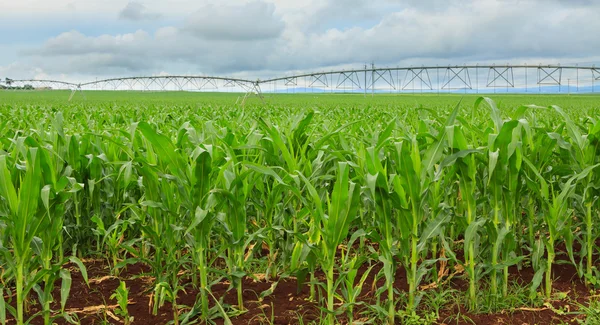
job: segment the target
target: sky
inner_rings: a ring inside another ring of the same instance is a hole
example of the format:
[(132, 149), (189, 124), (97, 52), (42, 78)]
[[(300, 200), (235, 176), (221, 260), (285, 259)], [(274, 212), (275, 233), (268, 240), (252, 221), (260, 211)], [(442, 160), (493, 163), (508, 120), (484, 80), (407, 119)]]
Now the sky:
[(288, 75), (298, 72), (321, 71), (337, 68), (359, 68), (372, 61), (377, 66), (406, 66), (489, 63), (563, 64), (600, 65), (600, 19), (596, 18), (600, 10), (600, 1), (592, 0), (257, 0), (208, 1), (204, 0), (142, 0), (138, 1), (106, 0), (5, 0), (0, 3), (0, 78), (19, 78), (54, 79), (78, 82), (110, 77), (180, 74), (260, 78)]

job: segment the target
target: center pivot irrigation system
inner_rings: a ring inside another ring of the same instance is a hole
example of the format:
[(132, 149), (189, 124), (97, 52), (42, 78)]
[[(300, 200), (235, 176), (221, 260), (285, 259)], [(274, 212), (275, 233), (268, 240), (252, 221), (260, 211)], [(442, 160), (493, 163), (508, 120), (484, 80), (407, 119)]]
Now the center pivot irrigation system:
[(82, 83), (75, 83), (62, 81), (29, 79), (15, 80), (7, 78), (0, 81), (0, 86), (9, 89), (72, 89), (70, 100), (77, 91), (88, 90), (170, 91), (200, 91), (243, 92), (242, 103), (251, 95), (258, 95), (262, 100), (262, 93), (301, 93), (305, 92), (360, 93), (368, 94), (383, 93), (451, 93), (455, 92), (474, 93), (504, 92), (509, 93), (592, 93), (599, 90), (596, 84), (600, 79), (600, 69), (594, 66), (528, 65), (478, 65), (402, 67), (376, 67), (372, 64), (361, 69), (314, 72), (262, 80), (258, 79), (254, 80), (211, 76), (190, 76), (176, 75), (129, 77), (105, 79)]

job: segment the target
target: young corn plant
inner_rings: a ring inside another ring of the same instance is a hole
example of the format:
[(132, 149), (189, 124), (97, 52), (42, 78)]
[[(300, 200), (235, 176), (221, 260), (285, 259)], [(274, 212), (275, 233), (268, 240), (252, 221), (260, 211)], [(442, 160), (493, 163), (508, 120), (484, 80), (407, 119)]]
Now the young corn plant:
[(208, 298), (210, 290), (208, 278), (210, 265), (213, 265), (210, 261), (210, 243), (211, 235), (216, 217), (215, 205), (216, 205), (215, 199), (209, 194), (212, 186), (212, 161), (210, 152), (203, 150), (195, 160), (193, 194), (192, 196), (195, 200), (195, 211), (193, 220), (186, 230), (185, 235), (188, 242), (194, 251), (193, 259), (198, 269), (200, 281), (200, 286), (201, 308), (202, 312), (201, 317), (205, 322), (208, 320), (209, 310)]
[(440, 164), (441, 160), (450, 140), (446, 130), (453, 128), (459, 108), (458, 104), (445, 122), (444, 126), (440, 129), (437, 138), (426, 147), (424, 142), (420, 143), (415, 135), (409, 135), (401, 142), (395, 143), (396, 150), (394, 154), (396, 162), (395, 170), (397, 178), (394, 184), (394, 189), (403, 207), (399, 214), (398, 225), (400, 236), (400, 245), (410, 249), (400, 251), (406, 270), (409, 289), (407, 312), (414, 313), (421, 296), (417, 297), (417, 287), (430, 266), (436, 263), (436, 259), (431, 259), (419, 264), (421, 257), (427, 250), (429, 241), (440, 233), (449, 217), (447, 214), (431, 215), (431, 209), (427, 206), (428, 194), (432, 183), (438, 181), (435, 176), (436, 172), (436, 165)]
[(43, 215), (43, 210), (38, 209), (42, 187), (42, 169), (40, 165), (39, 148), (30, 148), (25, 151), (26, 170), (21, 176), (17, 169), (9, 168), (7, 155), (0, 155), (0, 195), (5, 202), (5, 220), (6, 226), (5, 230), (9, 245), (0, 247), (0, 251), (5, 262), (4, 266), (14, 280), (16, 295), (16, 309), (8, 308), (15, 318), (17, 325), (22, 325), (30, 321), (25, 319), (24, 309), (27, 297), (32, 288), (42, 280), (50, 270), (45, 269), (39, 270), (38, 258), (33, 254), (38, 253), (42, 250), (33, 251), (33, 247), (40, 243), (39, 235), (43, 230), (41, 226), (44, 220)]
[[(586, 262), (585, 269), (585, 275), (588, 285), (593, 285), (592, 281), (595, 281), (594, 266), (594, 260), (593, 255), (596, 250), (595, 242), (599, 235), (598, 231), (596, 231), (595, 225), (598, 220), (598, 216), (600, 213), (600, 209), (597, 208), (598, 204), (599, 195), (597, 183), (600, 181), (600, 174), (598, 169), (595, 169), (585, 180), (583, 185), (584, 187), (582, 196), (584, 203), (582, 204), (585, 208), (585, 258)], [(600, 154), (600, 122), (597, 121), (591, 125), (586, 140), (588, 144), (585, 150), (586, 161), (593, 163), (598, 163)]]
[[(450, 171), (447, 173), (457, 175), (458, 187), (458, 202), (460, 210), (464, 216), (465, 229), (464, 232), (464, 264), (466, 272), (469, 278), (469, 287), (468, 292), (470, 308), (475, 309), (477, 301), (477, 281), (476, 258), (478, 254), (478, 233), (485, 222), (484, 218), (477, 218), (477, 179), (478, 161), (475, 154), (480, 153), (479, 149), (470, 148), (467, 143), (466, 139), (461, 128), (457, 126), (448, 127), (446, 131), (452, 144), (452, 149), (453, 153), (449, 155), (442, 161), (436, 174), (436, 178), (439, 178), (443, 170), (447, 167)], [(447, 250), (451, 255), (451, 249)]]
[(304, 206), (303, 213), (309, 216), (308, 225), (308, 230), (303, 233), (295, 233), (294, 237), (295, 243), (291, 254), (290, 271), (296, 274), (299, 287), (304, 284), (308, 272), (310, 275), (309, 287), (310, 293), (309, 299), (316, 302), (316, 292), (315, 288), (316, 282), (315, 273), (317, 269), (318, 265), (317, 257), (322, 239), (322, 226), (321, 221), (325, 216), (325, 207), (322, 197), (327, 198), (327, 192), (323, 191), (320, 194), (313, 185), (312, 181), (304, 176), (303, 174), (299, 173), (299, 177), (305, 184), (306, 193), (303, 197)]
[[(503, 269), (502, 296), (506, 298), (508, 287), (508, 267), (519, 262), (523, 257), (510, 257), (516, 248), (516, 241), (514, 237), (514, 228), (517, 224), (518, 192), (520, 185), (520, 172), (522, 160), (521, 145), (521, 126), (519, 121), (512, 120), (502, 124), (499, 134), (490, 134), (489, 138), (488, 183), (492, 197), (492, 207), (494, 236), (492, 250), (491, 277), (491, 290), (494, 297), (498, 296), (497, 283), (497, 271)], [(502, 255), (504, 259), (501, 264), (498, 258)]]
[(530, 300), (535, 299), (538, 287), (542, 284), (544, 275), (546, 271), (547, 261), (544, 257), (545, 251), (545, 242), (540, 238), (546, 234), (544, 221), (542, 217), (546, 210), (544, 205), (549, 196), (549, 191), (547, 182), (539, 182), (540, 177), (547, 179), (552, 179), (549, 173), (540, 174), (540, 171), (549, 170), (552, 163), (551, 158), (557, 141), (552, 139), (542, 132), (535, 134), (533, 144), (525, 148), (523, 162), (524, 162), (523, 175), (527, 188), (527, 211), (526, 215), (527, 239), (529, 248), (531, 252), (530, 261), (535, 272), (530, 289)]
[[(373, 214), (374, 226), (374, 230), (371, 236), (373, 241), (379, 244), (379, 259), (383, 264), (382, 272), (385, 279), (385, 286), (387, 289), (387, 324), (394, 324), (396, 315), (394, 295), (394, 285), (396, 269), (395, 257), (398, 253), (397, 241), (393, 210), (395, 204), (397, 209), (407, 208), (407, 201), (402, 202), (403, 197), (399, 195), (403, 190), (399, 184), (399, 180), (394, 174), (390, 177), (392, 185), (388, 184), (387, 173), (380, 160), (375, 147), (370, 147), (366, 149), (365, 164), (367, 168), (366, 185), (371, 201), (375, 208)], [(404, 247), (405, 254), (409, 251)], [(396, 191), (392, 186), (397, 185)], [(406, 245), (400, 245), (406, 247)]]
[[(45, 324), (51, 324), (51, 312), (50, 305), (53, 301), (52, 292), (55, 282), (59, 277), (62, 281), (60, 305), (62, 314), (64, 314), (65, 308), (71, 285), (71, 276), (69, 270), (60, 268), (69, 261), (78, 266), (86, 283), (88, 282), (86, 269), (82, 262), (76, 257), (65, 258), (63, 253), (62, 240), (65, 214), (68, 202), (72, 195), (83, 189), (83, 184), (77, 183), (75, 179), (70, 177), (71, 169), (67, 168), (63, 171), (63, 175), (59, 175), (60, 171), (54, 168), (61, 165), (56, 163), (54, 154), (45, 150), (39, 151), (43, 182), (45, 185), (41, 190), (40, 195), (43, 209), (45, 213), (41, 220), (40, 229), (44, 229), (33, 240), (32, 250), (41, 260), (42, 268), (46, 273), (43, 278), (43, 290), (37, 283), (32, 289), (37, 292), (42, 308), (42, 314)], [(38, 147), (37, 143), (29, 141), (30, 145)]]
[[(543, 132), (537, 132), (532, 135), (531, 140), (528, 140), (528, 145), (523, 147), (523, 154), (527, 159), (528, 163), (525, 167), (532, 165), (536, 168), (522, 168), (526, 187), (526, 219), (523, 223), (527, 230), (527, 243), (532, 252), (539, 242), (536, 235), (542, 223), (540, 219), (540, 213), (542, 209), (542, 198), (540, 194), (543, 190), (540, 184), (537, 180), (536, 172), (541, 171), (550, 170), (553, 163), (552, 159), (557, 142), (557, 140), (553, 139)], [(544, 174), (543, 176), (550, 180), (550, 174)]]
[(141, 204), (146, 207), (148, 216), (143, 218), (146, 222), (141, 227), (145, 239), (153, 249), (153, 256), (145, 258), (142, 252), (131, 251), (138, 258), (120, 263), (125, 264), (140, 261), (149, 264), (156, 279), (154, 294), (153, 313), (156, 314), (165, 301), (170, 301), (172, 306), (172, 312), (175, 325), (179, 324), (179, 307), (177, 300), (179, 291), (184, 289), (181, 283), (180, 271), (190, 262), (189, 250), (184, 249), (186, 244), (185, 231), (191, 220), (190, 207), (190, 194), (188, 187), (190, 183), (190, 167), (168, 137), (155, 132), (148, 123), (139, 123), (138, 128), (146, 143), (146, 157), (140, 157), (138, 171), (143, 178), (142, 182), (145, 192), (144, 200)]
[[(339, 162), (338, 167), (335, 184), (331, 195), (327, 197), (327, 214), (324, 214), (320, 221), (321, 225), (321, 239), (318, 251), (318, 261), (326, 275), (326, 284), (328, 319), (328, 324), (335, 325), (335, 307), (334, 303), (335, 289), (334, 271), (336, 263), (336, 254), (339, 246), (342, 242), (347, 237), (351, 223), (357, 218), (357, 214), (360, 197), (360, 191), (356, 184), (350, 180), (349, 173), (350, 167), (347, 162)], [(316, 190), (304, 176), (303, 178), (311, 196), (314, 201), (321, 201), (321, 200)]]
[[(258, 132), (252, 131), (246, 137), (228, 132), (227, 136), (220, 140), (225, 156), (226, 163), (221, 166), (216, 188), (214, 192), (221, 200), (228, 203), (222, 206), (223, 218), (219, 219), (223, 233), (224, 247), (226, 247), (226, 254), (225, 258), (233, 286), (237, 289), (238, 299), (238, 310), (244, 311), (242, 295), (242, 283), (246, 273), (246, 266), (253, 255), (253, 248), (259, 238), (264, 239), (264, 233), (272, 232), (272, 229), (266, 229), (258, 227), (248, 227), (252, 225), (256, 225), (259, 220), (259, 209), (254, 209), (255, 205), (251, 204), (258, 183), (263, 181), (265, 175), (273, 177), (279, 184), (285, 185), (273, 168), (256, 163), (261, 161), (260, 157), (257, 158), (258, 142), (263, 138)], [(258, 188), (263, 188), (263, 184), (259, 184)], [(275, 255), (270, 255), (272, 261)], [(277, 142), (282, 141), (279, 137)], [(279, 135), (277, 132), (271, 134)]]
[(146, 200), (142, 203), (147, 206), (149, 215), (148, 223), (141, 226), (147, 245), (153, 249), (153, 255), (144, 258), (141, 252), (131, 252), (139, 257), (121, 262), (118, 266), (143, 261), (151, 267), (152, 274), (156, 277), (153, 298), (153, 314), (158, 313), (158, 309), (167, 301), (171, 302), (173, 319), (175, 324), (179, 324), (179, 307), (177, 303), (178, 293), (183, 289), (180, 272), (190, 261), (189, 252), (184, 249), (186, 244), (184, 234), (186, 222), (180, 218), (176, 212), (181, 205), (175, 198), (174, 185), (164, 179), (158, 180), (157, 171), (145, 166), (140, 169), (140, 173), (144, 178), (144, 186), (146, 190)]
[[(596, 122), (591, 124), (587, 136), (581, 133), (582, 128), (575, 124), (569, 116), (559, 106), (551, 106), (564, 120), (567, 133), (570, 139), (570, 145), (560, 145), (561, 149), (568, 152), (571, 161), (568, 162), (575, 171), (579, 172), (590, 166), (599, 163), (600, 159), (598, 154), (600, 151), (598, 137), (600, 133), (600, 123)], [(587, 282), (594, 277), (593, 270), (593, 255), (596, 237), (598, 236), (594, 230), (594, 225), (595, 221), (593, 215), (598, 214), (598, 210), (594, 204), (597, 199), (597, 184), (600, 179), (598, 170), (594, 170), (579, 181), (582, 190), (578, 200), (583, 216), (583, 227), (585, 235), (585, 242), (583, 243), (581, 251), (582, 259), (585, 258), (586, 264), (584, 274)], [(574, 261), (572, 248), (567, 251), (572, 261)], [(571, 242), (567, 244), (567, 248), (572, 247), (572, 236), (566, 238)], [(557, 136), (555, 136), (560, 143), (565, 143)]]
[[(193, 252), (190, 257), (198, 271), (198, 276), (192, 273), (192, 283), (197, 284), (198, 277), (200, 281), (200, 298), (201, 318), (206, 322), (209, 316), (209, 296), (210, 292), (209, 277), (209, 270), (212, 264), (211, 250), (211, 237), (218, 211), (220, 207), (213, 193), (215, 169), (213, 166), (213, 154), (218, 156), (213, 145), (194, 145), (195, 149), (187, 156), (179, 150), (165, 137), (157, 134), (145, 124), (141, 124), (140, 129), (146, 138), (152, 144), (166, 164), (176, 177), (173, 179), (178, 189), (179, 197), (182, 201), (179, 208), (176, 201), (172, 207), (173, 213), (183, 213), (187, 219), (176, 220), (181, 226), (174, 226), (171, 233), (178, 234), (181, 230), (185, 229), (182, 237)], [(161, 191), (160, 187), (165, 185), (156, 183), (156, 176), (145, 168), (141, 170), (147, 179), (146, 193), (151, 202), (155, 202), (153, 198), (161, 198), (161, 192), (169, 193), (170, 187), (166, 185), (167, 191)], [(195, 130), (189, 126), (182, 127), (178, 140), (179, 144), (183, 143), (182, 138), (187, 137), (194, 143), (200, 142), (195, 135)], [(159, 290), (167, 293), (172, 292), (172, 299), (176, 298), (176, 293), (179, 286), (176, 278), (172, 278), (170, 287), (163, 282)], [(175, 251), (166, 255), (177, 258), (179, 254)], [(178, 239), (168, 236), (172, 241), (182, 244)], [(173, 261), (172, 266), (180, 268), (182, 266)], [(156, 234), (156, 229), (146, 231), (150, 234)], [(173, 271), (176, 276), (179, 271)], [(173, 306), (177, 307), (174, 299)], [(152, 162), (154, 157), (149, 156)]]
[(394, 295), (394, 284), (396, 268), (396, 263), (394, 257), (396, 256), (398, 249), (395, 244), (396, 240), (393, 225), (392, 205), (390, 196), (396, 193), (389, 190), (387, 181), (383, 175), (379, 173), (375, 175), (368, 174), (367, 179), (367, 186), (373, 199), (375, 206), (374, 218), (376, 231), (371, 235), (373, 241), (379, 244), (379, 259), (383, 264), (382, 272), (385, 279), (385, 286), (387, 289), (387, 301), (388, 305), (387, 314), (387, 323), (392, 324), (394, 323), (396, 313)]
[[(258, 159), (253, 160), (254, 164), (247, 166), (269, 178), (268, 182), (256, 184), (256, 188), (265, 188), (259, 192), (265, 197), (262, 201), (266, 240), (269, 250), (269, 277), (276, 277), (277, 267), (276, 259), (287, 260), (295, 248), (298, 253), (299, 246), (294, 240), (295, 236), (281, 236), (282, 229), (291, 230), (295, 235), (305, 231), (305, 229), (300, 229), (300, 224), (306, 222), (302, 217), (308, 215), (302, 207), (302, 197), (298, 190), (302, 183), (296, 174), (301, 173), (313, 178), (322, 165), (323, 152), (318, 149), (331, 135), (325, 135), (316, 143), (310, 142), (310, 125), (316, 114), (314, 111), (309, 111), (304, 114), (299, 114), (292, 117), (288, 126), (275, 126), (263, 118), (258, 119), (259, 124), (266, 134), (260, 141), (262, 153)], [(277, 177), (272, 177), (283, 172), (285, 183)], [(314, 290), (311, 283), (311, 298), (314, 298)], [(263, 165), (269, 166), (266, 170)], [(314, 258), (308, 258), (312, 262)], [(310, 263), (313, 267), (315, 263)]]
[(122, 317), (124, 325), (130, 325), (134, 320), (132, 316), (131, 317), (128, 310), (129, 298), (129, 290), (126, 286), (126, 282), (122, 281), (121, 280), (119, 285), (115, 291), (110, 297), (110, 299), (115, 299), (119, 306), (115, 311), (116, 314)]
[[(114, 275), (118, 275), (119, 269), (117, 266), (120, 261), (120, 255), (122, 251), (122, 246), (127, 231), (129, 227), (135, 224), (135, 218), (121, 219), (120, 218), (107, 229), (105, 227), (103, 220), (97, 216), (94, 216), (90, 219), (96, 224), (96, 228), (91, 230), (101, 239), (102, 246), (105, 246), (108, 251), (107, 259), (111, 268), (111, 273)], [(125, 208), (120, 212), (124, 212), (127, 208)]]
[(544, 178), (536, 168), (528, 159), (524, 157), (524, 161), (536, 176), (541, 188), (540, 194), (544, 215), (544, 221), (547, 231), (547, 237), (542, 237), (547, 253), (547, 264), (545, 270), (545, 295), (547, 299), (551, 299), (552, 289), (552, 266), (556, 255), (555, 248), (556, 243), (562, 235), (565, 238), (572, 236), (571, 221), (569, 213), (569, 206), (578, 182), (588, 176), (599, 164), (588, 167), (579, 173), (572, 176), (563, 184), (558, 183), (554, 183), (549, 186)]
[(337, 280), (338, 284), (334, 285), (336, 286), (341, 285), (341, 295), (347, 311), (348, 321), (349, 325), (354, 323), (354, 307), (360, 304), (358, 299), (362, 291), (362, 289), (373, 267), (374, 266), (370, 266), (364, 271), (359, 279), (357, 279), (358, 273), (362, 265), (366, 262), (367, 258), (359, 256), (360, 252), (353, 252), (352, 249), (354, 243), (359, 237), (368, 235), (364, 230), (360, 230), (353, 233), (350, 239), (346, 245), (347, 249), (341, 251), (341, 267), (342, 271)]
[(252, 189), (252, 184), (248, 179), (251, 170), (245, 168), (240, 163), (234, 164), (235, 160), (231, 160), (221, 168), (220, 175), (219, 187), (214, 190), (218, 197), (228, 203), (224, 207), (224, 213), (223, 217), (220, 221), (225, 235), (224, 242), (227, 252), (226, 259), (233, 285), (236, 289), (237, 293), (238, 311), (245, 311), (243, 303), (243, 286), (242, 282), (245, 275), (245, 249), (249, 244), (247, 230), (247, 217), (246, 202), (248, 194)]
[[(291, 186), (286, 183), (294, 184), (299, 179), (283, 172), (285, 180), (277, 173), (280, 169), (273, 167), (268, 167), (255, 163), (245, 161), (244, 165), (254, 172), (251, 182), (254, 184), (254, 191), (249, 197), (249, 201), (251, 201), (257, 212), (257, 222), (263, 222), (261, 231), (264, 235), (263, 239), (267, 246), (268, 250), (268, 263), (266, 273), (267, 280), (278, 277), (278, 259), (284, 260), (288, 259), (293, 250), (287, 247), (292, 245), (285, 245), (291, 240), (285, 238), (282, 234), (285, 227), (286, 219), (299, 219), (297, 214), (291, 215), (286, 210), (295, 210), (297, 205), (293, 204), (302, 196), (299, 190), (296, 186)], [(292, 240), (295, 236), (289, 236)]]
[[(482, 211), (484, 216), (491, 215), (491, 222), (488, 228), (489, 241), (491, 242), (491, 281), (490, 285), (493, 299), (497, 299), (498, 293), (498, 271), (503, 270), (502, 295), (506, 297), (508, 289), (508, 267), (522, 260), (523, 256), (515, 256), (518, 231), (514, 231), (523, 225), (517, 216), (520, 212), (520, 201), (519, 192), (522, 186), (520, 176), (521, 172), (523, 139), (522, 130), (526, 130), (526, 142), (531, 144), (531, 130), (527, 121), (522, 119), (518, 120), (526, 109), (532, 107), (521, 107), (513, 120), (503, 121), (499, 110), (494, 102), (490, 98), (481, 97), (476, 100), (473, 110), (474, 113), (484, 101), (488, 104), (493, 128), (487, 128), (485, 132), (477, 135), (481, 138), (487, 138), (487, 180), (485, 185), (482, 189), (482, 194), (487, 195), (489, 191), (491, 204), (482, 204)], [(473, 131), (471, 142), (476, 143), (475, 133)], [(477, 173), (471, 173), (473, 176)]]

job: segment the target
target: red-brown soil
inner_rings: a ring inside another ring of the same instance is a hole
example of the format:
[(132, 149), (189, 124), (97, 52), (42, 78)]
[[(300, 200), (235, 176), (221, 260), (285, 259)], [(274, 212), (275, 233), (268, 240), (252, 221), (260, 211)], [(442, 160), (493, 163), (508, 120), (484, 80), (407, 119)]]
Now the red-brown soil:
[[(130, 265), (119, 274), (119, 278), (111, 277), (107, 266), (103, 261), (87, 261), (86, 265), (90, 280), (89, 288), (84, 282), (80, 273), (72, 266), (72, 289), (67, 305), (67, 311), (78, 314), (81, 324), (101, 324), (104, 319), (113, 324), (122, 324), (114, 318), (113, 311), (117, 304), (115, 300), (110, 299), (121, 279), (125, 281), (129, 292), (130, 303), (128, 307), (130, 315), (134, 317), (134, 324), (164, 324), (173, 319), (171, 306), (168, 302), (161, 308), (156, 316), (151, 314), (152, 278), (136, 276), (149, 269), (140, 265)], [(563, 293), (569, 298), (552, 301), (553, 311), (549, 305), (538, 308), (528, 308), (524, 306), (519, 310), (509, 310), (491, 314), (473, 314), (468, 312), (465, 307), (454, 301), (441, 309), (438, 324), (542, 324), (546, 325), (567, 323), (576, 324), (576, 318), (583, 319), (582, 315), (571, 313), (577, 310), (577, 303), (587, 306), (590, 294), (584, 283), (577, 277), (575, 268), (565, 264), (556, 264), (553, 269), (555, 279), (553, 288), (555, 293)], [(272, 283), (245, 278), (244, 283), (244, 300), (246, 312), (230, 319), (236, 324), (299, 324), (298, 317), (302, 317), (304, 325), (325, 315), (315, 303), (309, 301), (309, 291), (306, 285), (299, 293), (295, 278), (280, 279), (273, 293), (267, 296), (261, 301), (259, 297), (262, 292), (270, 288)], [(225, 282), (212, 286), (212, 293), (217, 299), (222, 298), (225, 305), (236, 305), (237, 299), (235, 290), (229, 290), (229, 285)], [(510, 280), (525, 285), (529, 284), (533, 276), (533, 270), (525, 267), (520, 271), (512, 267)], [(373, 279), (378, 270), (377, 265), (368, 277), (362, 292), (361, 301), (374, 302)], [(190, 287), (178, 295), (178, 304), (192, 307), (199, 292)], [(467, 282), (458, 274), (449, 282), (449, 286), (462, 292), (466, 292)], [(396, 286), (399, 291), (407, 291), (405, 272), (399, 268), (396, 277)], [(358, 306), (355, 318), (364, 320), (365, 315), (360, 315)], [(59, 282), (55, 294), (55, 300), (59, 300)], [(32, 324), (43, 324), (42, 320), (39, 316)], [(63, 319), (57, 319), (56, 324), (67, 324)], [(37, 306), (31, 305), (29, 312), (34, 313)], [(347, 322), (344, 315), (338, 319), (343, 323)], [(379, 279), (377, 286), (383, 285), (383, 279)], [(216, 324), (223, 324), (223, 320), (216, 320)], [(556, 310), (564, 310), (567, 314), (562, 314)], [(467, 318), (457, 317), (458, 314)], [(363, 267), (361, 272), (367, 268)]]

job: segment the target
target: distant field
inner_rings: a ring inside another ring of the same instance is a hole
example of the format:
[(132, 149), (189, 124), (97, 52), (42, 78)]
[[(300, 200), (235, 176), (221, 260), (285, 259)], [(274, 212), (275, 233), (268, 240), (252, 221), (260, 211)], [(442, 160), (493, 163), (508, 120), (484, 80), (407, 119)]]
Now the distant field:
[(34, 324), (77, 322), (96, 325), (111, 322), (142, 324), (190, 323), (231, 324), (556, 324), (598, 320), (600, 267), (600, 95), (488, 95), (490, 99), (457, 95), (265, 94), (264, 101), (252, 96), (244, 106), (235, 103), (243, 94), (172, 92), (153, 93), (104, 91), (77, 93), (70, 103), (68, 91), (0, 91), (0, 310), (0, 322), (23, 324), (31, 316)]
[[(522, 105), (533, 104), (541, 106), (557, 105), (566, 109), (571, 108), (578, 110), (592, 108), (600, 108), (600, 94), (576, 95), (561, 95), (533, 94), (529, 95), (497, 94), (470, 95), (448, 94), (437, 95), (425, 94), (412, 95), (408, 94), (395, 95), (381, 94), (372, 95), (354, 94), (268, 94), (264, 95), (266, 104), (298, 106), (311, 105), (323, 106), (332, 105), (348, 105), (352, 106), (373, 105), (396, 105), (400, 107), (410, 106), (415, 107), (421, 106), (433, 108), (445, 108), (455, 105), (462, 99), (462, 106), (466, 107), (471, 106), (477, 98), (484, 96), (492, 98), (500, 108), (504, 107), (511, 108)], [(234, 104), (238, 98), (244, 95), (240, 93), (148, 92), (113, 91), (87, 91), (83, 94), (77, 91), (71, 103), (102, 103), (111, 102), (143, 104), (158, 103), (184, 105), (200, 105), (204, 104), (227, 105)], [(66, 104), (71, 91), (0, 91), (0, 101), (7, 103), (40, 104)], [(263, 104), (257, 97), (250, 97), (247, 102), (250, 105)]]

